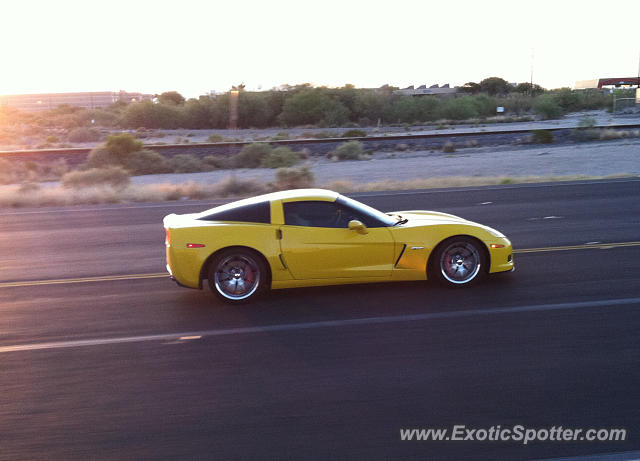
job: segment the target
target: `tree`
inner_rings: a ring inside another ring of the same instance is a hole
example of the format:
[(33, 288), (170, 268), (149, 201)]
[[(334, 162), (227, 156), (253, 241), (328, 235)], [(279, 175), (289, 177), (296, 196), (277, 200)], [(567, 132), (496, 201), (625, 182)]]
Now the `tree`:
[(157, 97), (159, 103), (169, 105), (181, 105), (185, 103), (185, 98), (179, 93), (175, 91), (168, 91), (170, 92), (165, 92), (161, 94)]
[(315, 88), (317, 89), (305, 89), (298, 92), (285, 101), (282, 112), (279, 117), (280, 121), (288, 126), (292, 126), (310, 124), (316, 124), (322, 122), (329, 125), (340, 125), (348, 120), (349, 111), (341, 102), (337, 101), (329, 96), (326, 89)]
[(461, 87), (460, 88), (461, 91), (467, 93), (472, 94), (476, 94), (481, 91), (480, 86), (478, 83), (472, 82), (467, 82)]
[(501, 78), (497, 77), (492, 77), (484, 79), (480, 83), (480, 87), (481, 91), (486, 93), (491, 96), (502, 95), (509, 93), (511, 86), (507, 81)]
[(544, 92), (543, 88), (537, 84), (533, 84), (527, 82), (523, 83), (519, 83), (515, 89), (515, 92), (522, 94), (530, 95), (532, 96), (536, 96)]

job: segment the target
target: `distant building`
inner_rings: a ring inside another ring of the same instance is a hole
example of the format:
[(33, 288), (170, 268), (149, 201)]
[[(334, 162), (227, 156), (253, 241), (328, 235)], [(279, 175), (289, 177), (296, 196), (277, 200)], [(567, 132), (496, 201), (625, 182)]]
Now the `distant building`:
[(94, 108), (102, 108), (107, 107), (119, 101), (126, 102), (134, 102), (153, 99), (153, 95), (149, 94), (122, 92), (87, 92), (65, 93), (32, 94), (18, 95), (10, 95), (0, 96), (0, 107), (4, 106), (14, 108), (21, 111), (40, 111), (54, 109), (61, 105), (75, 106), (89, 109)]
[(575, 89), (602, 89), (606, 87), (625, 88), (629, 88), (638, 87), (639, 80), (638, 77), (627, 77), (625, 78), (603, 78), (588, 80), (577, 81), (575, 85)]
[(458, 92), (458, 87), (451, 88), (448, 83), (439, 87), (438, 83), (427, 88), (427, 85), (422, 85), (415, 89), (413, 85), (406, 88), (394, 91), (394, 93), (399, 94), (413, 96), (431, 96), (448, 97), (455, 96)]

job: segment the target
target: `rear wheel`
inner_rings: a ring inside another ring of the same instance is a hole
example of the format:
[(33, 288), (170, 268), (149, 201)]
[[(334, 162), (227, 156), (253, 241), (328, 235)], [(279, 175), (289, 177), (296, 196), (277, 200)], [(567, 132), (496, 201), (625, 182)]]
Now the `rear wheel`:
[(209, 266), (208, 280), (211, 291), (224, 301), (233, 304), (240, 304), (256, 298), (266, 289), (267, 269), (261, 257), (252, 251), (241, 248), (230, 248), (216, 255)]
[(446, 286), (455, 287), (459, 287), (471, 284), (479, 279), (484, 275), (487, 262), (487, 258), (483, 249), (478, 241), (468, 237), (461, 236), (457, 237), (453, 237), (445, 241), (437, 248), (432, 261), (430, 274), (442, 284)]

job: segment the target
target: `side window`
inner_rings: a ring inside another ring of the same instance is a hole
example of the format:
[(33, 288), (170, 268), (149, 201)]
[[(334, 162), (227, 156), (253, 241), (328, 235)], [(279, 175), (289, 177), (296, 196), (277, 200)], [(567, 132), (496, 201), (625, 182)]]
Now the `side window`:
[(217, 211), (205, 216), (199, 218), (200, 220), (211, 221), (234, 221), (241, 222), (262, 223), (271, 224), (270, 209), (270, 204), (269, 200), (264, 202), (236, 207), (235, 207), (224, 210)]
[(364, 222), (364, 218), (361, 214), (349, 207), (334, 202), (320, 201), (299, 201), (283, 203), (284, 215), (286, 225), (304, 226), (311, 227), (344, 228), (348, 227), (348, 222), (353, 219), (357, 219)]

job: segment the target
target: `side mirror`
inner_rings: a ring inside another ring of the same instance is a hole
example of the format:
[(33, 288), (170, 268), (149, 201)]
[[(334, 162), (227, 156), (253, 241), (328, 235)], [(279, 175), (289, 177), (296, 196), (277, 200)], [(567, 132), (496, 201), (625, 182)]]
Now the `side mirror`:
[(350, 220), (348, 224), (348, 228), (357, 232), (361, 234), (367, 234), (368, 232), (367, 228), (366, 227), (361, 221), (357, 220)]

